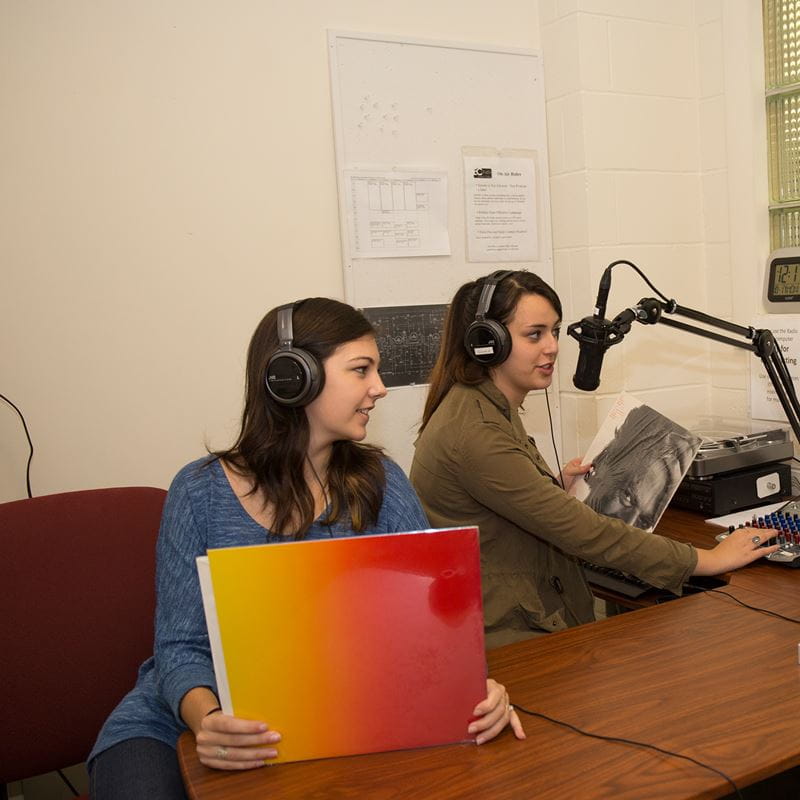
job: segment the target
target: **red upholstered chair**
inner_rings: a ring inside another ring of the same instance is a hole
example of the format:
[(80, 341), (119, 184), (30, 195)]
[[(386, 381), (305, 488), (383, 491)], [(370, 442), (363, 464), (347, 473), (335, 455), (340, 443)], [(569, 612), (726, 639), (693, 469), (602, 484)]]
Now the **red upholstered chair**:
[(153, 651), (155, 544), (166, 491), (145, 486), (68, 492), (0, 504), (0, 714), (3, 720), (0, 751), (0, 796), (4, 795), (5, 784), (84, 761), (106, 716), (135, 683), (138, 667)]

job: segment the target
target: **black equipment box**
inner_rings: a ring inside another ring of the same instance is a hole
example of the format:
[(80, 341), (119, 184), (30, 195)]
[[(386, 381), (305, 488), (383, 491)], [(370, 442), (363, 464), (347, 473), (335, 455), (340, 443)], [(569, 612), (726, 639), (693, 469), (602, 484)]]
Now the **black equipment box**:
[(670, 506), (699, 512), (709, 516), (721, 516), (735, 511), (778, 501), (791, 497), (791, 468), (787, 462), (773, 462), (757, 466), (713, 475), (701, 476), (686, 475), (673, 496)]

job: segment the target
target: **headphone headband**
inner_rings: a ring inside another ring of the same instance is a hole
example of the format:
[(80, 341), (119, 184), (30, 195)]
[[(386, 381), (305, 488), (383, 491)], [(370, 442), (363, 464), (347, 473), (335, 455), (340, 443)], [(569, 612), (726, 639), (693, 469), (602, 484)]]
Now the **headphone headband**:
[(514, 272), (510, 270), (497, 270), (491, 274), (485, 279), (477, 307), (475, 321), (483, 321), (488, 313), (493, 295), (498, 284)]
[(289, 303), (278, 308), (277, 323), (279, 345), (281, 349), (291, 349), (293, 342), (293, 326), (292, 319), (295, 303)]

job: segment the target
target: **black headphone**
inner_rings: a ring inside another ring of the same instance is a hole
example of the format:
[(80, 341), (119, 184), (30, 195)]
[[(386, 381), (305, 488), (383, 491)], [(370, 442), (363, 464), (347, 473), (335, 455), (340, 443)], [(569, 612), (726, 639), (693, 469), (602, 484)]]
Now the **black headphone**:
[(295, 302), (277, 308), (277, 321), (279, 348), (270, 358), (267, 365), (265, 381), (268, 395), (281, 405), (293, 407), (304, 406), (316, 398), (323, 388), (325, 375), (323, 367), (317, 357), (307, 351), (293, 345), (293, 326), (292, 319)]
[(498, 270), (485, 278), (474, 320), (465, 331), (464, 344), (471, 359), (486, 366), (495, 366), (506, 360), (511, 350), (511, 336), (506, 326), (499, 321), (486, 317), (497, 285), (514, 272), (510, 270)]

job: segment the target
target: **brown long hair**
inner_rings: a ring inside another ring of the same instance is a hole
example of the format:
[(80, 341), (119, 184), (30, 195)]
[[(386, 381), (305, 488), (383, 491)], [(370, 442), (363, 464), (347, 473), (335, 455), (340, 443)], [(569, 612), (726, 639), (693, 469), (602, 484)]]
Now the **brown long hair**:
[[(464, 284), (459, 288), (450, 304), (445, 320), (440, 349), (429, 379), (430, 385), (425, 404), (420, 432), (424, 429), (433, 414), (454, 384), (477, 385), (489, 378), (491, 368), (470, 358), (464, 343), (466, 330), (475, 318), (481, 292), (488, 276)], [(522, 294), (539, 294), (551, 303), (559, 318), (563, 315), (560, 299), (554, 290), (536, 274), (525, 270), (511, 272), (496, 286), (488, 311), (487, 317), (508, 325)]]
[[(303, 538), (314, 519), (314, 499), (304, 475), (310, 435), (308, 419), (304, 408), (282, 406), (268, 395), (265, 384), (267, 363), (279, 347), (277, 319), (277, 309), (273, 309), (261, 320), (251, 339), (247, 356), (245, 400), (240, 430), (237, 439), (229, 449), (211, 453), (216, 458), (222, 459), (241, 475), (245, 475), (253, 481), (252, 495), (259, 492), (274, 509), (273, 531), (297, 539)], [(328, 470), (327, 487), (331, 509), (322, 524), (330, 525), (340, 520), (348, 520), (354, 531), (363, 531), (377, 520), (383, 499), (385, 476), (381, 448), (350, 441), (334, 442)], [(292, 317), (294, 346), (307, 351), (322, 363), (342, 344), (375, 333), (371, 324), (360, 312), (348, 305), (332, 299), (314, 297), (295, 303)]]

